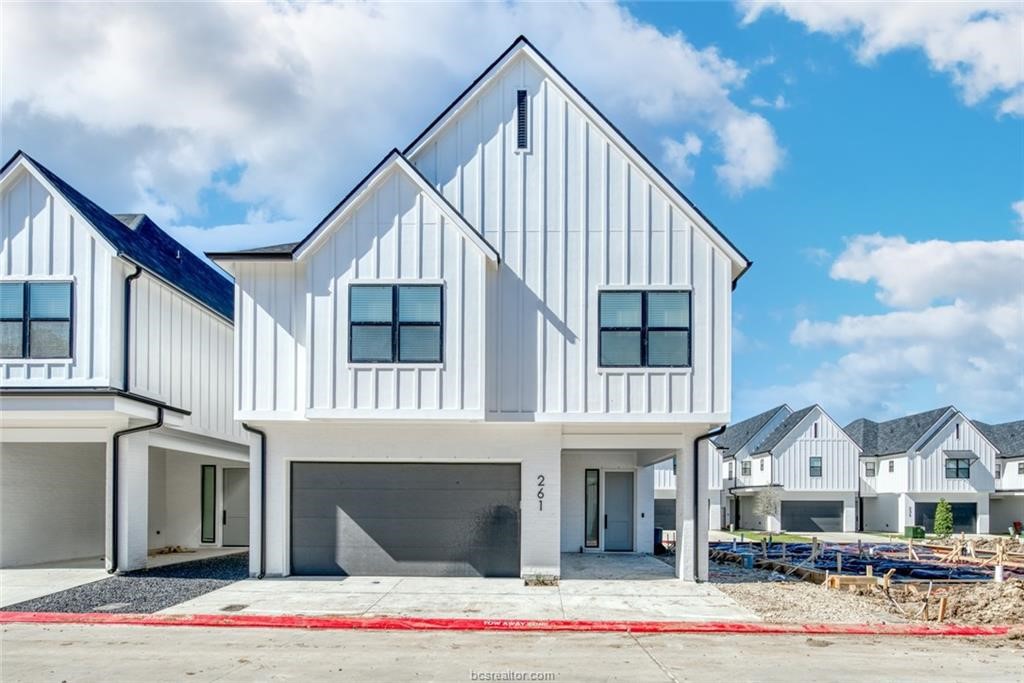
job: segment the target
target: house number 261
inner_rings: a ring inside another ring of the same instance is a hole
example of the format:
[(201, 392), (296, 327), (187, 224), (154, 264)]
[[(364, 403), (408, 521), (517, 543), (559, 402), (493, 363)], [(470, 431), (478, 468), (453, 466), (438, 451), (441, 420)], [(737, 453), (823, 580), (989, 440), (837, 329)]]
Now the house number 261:
[(543, 511), (543, 506), (545, 479), (544, 475), (537, 475), (537, 495), (539, 510)]

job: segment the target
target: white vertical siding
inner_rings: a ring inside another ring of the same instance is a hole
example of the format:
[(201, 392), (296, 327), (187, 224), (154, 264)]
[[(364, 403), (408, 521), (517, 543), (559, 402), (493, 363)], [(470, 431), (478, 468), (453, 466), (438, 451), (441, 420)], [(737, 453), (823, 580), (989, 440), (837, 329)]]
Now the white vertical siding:
[(1014, 460), (999, 459), (1002, 470), (1002, 477), (996, 481), (996, 488), (999, 490), (1024, 490), (1024, 473), (1018, 470), (1024, 463), (1024, 459), (1019, 458)]
[(244, 440), (242, 428), (232, 417), (231, 388), (233, 381), (232, 327), (226, 321), (148, 274), (144, 275), (133, 282), (130, 342), (130, 365), (131, 391), (158, 399), (170, 405), (192, 411), (185, 419), (186, 428), (213, 436)]
[[(911, 456), (910, 492), (990, 492), (994, 490), (994, 469), (996, 450), (963, 415), (958, 414), (924, 445), (924, 450)], [(980, 458), (970, 466), (970, 479), (945, 479), (946, 450), (953, 451), (971, 451)], [(956, 426), (959, 422), (960, 428), (960, 438), (956, 437)]]
[[(817, 408), (812, 410), (790, 435), (781, 442), (775, 450), (775, 466), (774, 483), (780, 484), (788, 491), (858, 491), (858, 471), (859, 449), (855, 443), (827, 414)], [(809, 461), (812, 456), (822, 457), (822, 477), (810, 477)], [(818, 425), (818, 437), (814, 437), (814, 424)]]
[(0, 359), (0, 383), (7, 387), (80, 386), (107, 386), (121, 374), (112, 367), (111, 339), (114, 335), (111, 313), (112, 292), (111, 279), (113, 252), (94, 232), (92, 228), (76, 219), (67, 203), (58, 195), (52, 194), (29, 172), (16, 171), (0, 196), (0, 280), (52, 279), (73, 281), (72, 344), (72, 359), (47, 361), (12, 359)]
[[(525, 57), (504, 70), (413, 158), (413, 162), (503, 255), (492, 306), (488, 307), (487, 330), (495, 342), (489, 350), (501, 360), (487, 364), (487, 411), (494, 418), (536, 415), (545, 419), (584, 418), (589, 415), (677, 416), (688, 413), (721, 415), (729, 411), (731, 262), (686, 216), (674, 197), (668, 196), (550, 80)], [(682, 288), (692, 291), (693, 369), (599, 369), (597, 362), (597, 293), (601, 288)], [(520, 87), (529, 91), (530, 152), (515, 152), (515, 94)]]

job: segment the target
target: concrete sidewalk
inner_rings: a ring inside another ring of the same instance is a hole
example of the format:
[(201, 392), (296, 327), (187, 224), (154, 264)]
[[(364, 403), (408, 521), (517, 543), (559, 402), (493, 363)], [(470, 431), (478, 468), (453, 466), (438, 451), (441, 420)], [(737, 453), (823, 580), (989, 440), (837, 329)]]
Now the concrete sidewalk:
[[(165, 614), (215, 614), (219, 613), (418, 617), (544, 620), (550, 619), (648, 621), (761, 621), (755, 613), (745, 609), (712, 585), (682, 582), (672, 577), (671, 567), (652, 557), (631, 555), (608, 558), (563, 559), (563, 571), (573, 564), (558, 586), (525, 586), (521, 579), (391, 577), (284, 578), (242, 581), (161, 611)], [(617, 566), (623, 579), (611, 579)]]
[(0, 569), (0, 607), (4, 607), (107, 578), (103, 558), (87, 558), (79, 560), (65, 561), (22, 567)]

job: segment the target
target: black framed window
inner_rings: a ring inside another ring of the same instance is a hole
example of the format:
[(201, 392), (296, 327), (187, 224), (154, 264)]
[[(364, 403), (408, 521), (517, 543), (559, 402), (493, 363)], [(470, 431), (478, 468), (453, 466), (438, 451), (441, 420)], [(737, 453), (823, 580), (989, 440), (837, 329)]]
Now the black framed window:
[(741, 476), (748, 477), (751, 475), (751, 465), (749, 461), (745, 461), (741, 463)]
[(1018, 475), (1024, 475), (1024, 462), (1018, 463), (1017, 470)]
[(599, 521), (600, 490), (599, 469), (585, 469), (585, 548), (595, 548), (599, 547), (600, 522)]
[(201, 465), (201, 543), (216, 543), (216, 465)]
[(691, 296), (689, 291), (601, 291), (599, 295), (599, 365), (603, 367), (689, 367), (691, 363), (690, 309)]
[(945, 462), (945, 479), (970, 479), (970, 460), (963, 458), (947, 458)]
[(865, 462), (865, 477), (876, 477), (876, 464), (873, 462)]
[(441, 285), (351, 285), (349, 292), (349, 358), (350, 362), (379, 363), (440, 363), (442, 359), (442, 323), (443, 309)]
[(888, 463), (888, 470), (889, 474), (894, 472), (894, 467), (895, 461), (891, 459)]
[(759, 462), (759, 471), (764, 471), (765, 467), (765, 460), (763, 457)]
[(809, 477), (818, 478), (822, 476), (822, 458), (819, 456), (811, 456), (809, 459)]
[(528, 94), (526, 90), (519, 89), (516, 94), (516, 117), (517, 127), (516, 150), (527, 150), (529, 146), (528, 124), (529, 120), (528, 115)]
[(14, 282), (0, 282), (0, 358), (70, 358), (72, 350), (72, 307), (73, 287), (71, 282), (61, 281), (48, 281)]
[(995, 478), (997, 479), (1001, 478), (1002, 474), (1002, 469), (1001, 465), (997, 463), (995, 466)]

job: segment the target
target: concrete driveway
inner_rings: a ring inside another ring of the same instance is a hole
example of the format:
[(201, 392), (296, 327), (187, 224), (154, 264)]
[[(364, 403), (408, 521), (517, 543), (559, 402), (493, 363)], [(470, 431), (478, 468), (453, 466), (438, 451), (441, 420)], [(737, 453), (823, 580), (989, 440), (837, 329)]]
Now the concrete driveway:
[(103, 558), (89, 558), (78, 560), (65, 561), (22, 567), (0, 569), (0, 607), (4, 607), (107, 578)]
[(544, 620), (705, 621), (710, 620), (757, 621), (761, 619), (711, 585), (681, 582), (673, 577), (671, 567), (654, 557), (634, 555), (581, 556), (573, 554), (563, 557), (563, 577), (558, 586), (525, 586), (521, 579), (394, 577), (340, 577), (245, 580), (169, 608), (161, 613), (184, 614), (215, 614), (219, 613), (372, 616)]

